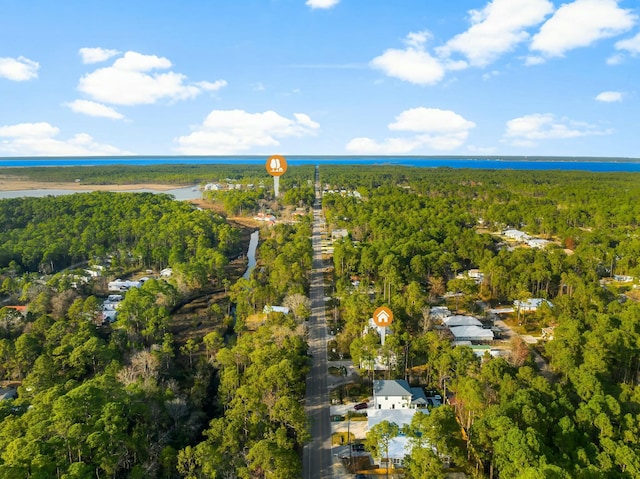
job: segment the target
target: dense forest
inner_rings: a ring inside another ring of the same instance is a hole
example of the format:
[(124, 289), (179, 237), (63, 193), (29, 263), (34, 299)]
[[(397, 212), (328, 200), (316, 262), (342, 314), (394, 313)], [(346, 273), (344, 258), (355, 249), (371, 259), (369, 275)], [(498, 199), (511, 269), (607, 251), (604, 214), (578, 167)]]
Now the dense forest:
[[(2, 224), (2, 292), (8, 301), (28, 306), (26, 314), (14, 306), (0, 309), (0, 377), (6, 385), (18, 386), (18, 398), (0, 401), (0, 477), (51, 478), (141, 478), (216, 477), (222, 469), (231, 477), (277, 477), (296, 477), (301, 467), (300, 450), (308, 436), (306, 417), (301, 403), (308, 360), (303, 321), (309, 314), (307, 273), (311, 264), (310, 224), (308, 219), (297, 225), (279, 225), (263, 231), (259, 250), (260, 266), (249, 279), (241, 279), (228, 264), (241, 251), (240, 232), (219, 215), (163, 194), (94, 192), (54, 197), (0, 200)], [(146, 273), (152, 278), (122, 294), (115, 323), (103, 321), (101, 306), (107, 294), (106, 279)], [(270, 314), (265, 324), (246, 321), (269, 304), (288, 304), (295, 313), (288, 321), (280, 314)], [(206, 308), (183, 319), (182, 306), (202, 296)], [(77, 279), (90, 266), (102, 273), (100, 277), (80, 283)], [(172, 276), (160, 278), (157, 271), (170, 265)]]
[[(327, 233), (344, 227), (349, 236), (334, 242), (327, 291), (334, 299), (327, 304), (337, 351), (359, 364), (380, 356), (389, 360), (385, 378), (407, 378), (413, 384), (448, 393), (451, 403), (417, 416), (405, 432), (415, 446), (406, 462), (405, 476), (416, 479), (445, 477), (440, 454), (471, 476), (501, 478), (640, 478), (640, 298), (634, 286), (639, 284), (640, 176), (635, 174), (461, 170), (327, 165), (320, 168)], [(4, 303), (29, 306), (26, 313), (7, 307), (0, 309), (0, 379), (18, 386), (18, 398), (0, 401), (0, 478), (291, 478), (300, 476), (302, 447), (310, 437), (302, 402), (308, 363), (304, 320), (309, 317), (308, 283), (312, 260), (310, 216), (261, 228), (257, 267), (245, 280), (228, 265), (242, 250), (241, 233), (220, 215), (159, 194), (86, 193), (55, 197), (0, 200), (0, 270)], [(485, 308), (534, 297), (547, 298), (553, 306), (513, 318), (513, 326), (523, 333), (538, 334), (541, 327), (554, 327), (554, 338), (531, 347), (514, 340), (507, 356), (478, 358), (468, 347), (454, 347), (429, 316), (430, 307), (441, 305), (490, 321)], [(308, 207), (313, 200), (312, 167), (292, 168), (283, 178), (281, 199), (274, 199), (263, 167), (233, 165), (202, 174), (187, 167), (179, 183), (227, 181), (265, 186), (216, 192), (206, 199), (229, 215), (251, 216), (265, 208)], [(116, 322), (102, 322), (100, 305), (107, 294), (106, 278), (141, 276), (152, 270), (152, 278), (123, 295)], [(394, 310), (394, 330), (382, 348), (375, 334), (361, 335), (373, 309), (384, 303)], [(123, 181), (167, 182), (180, 168), (153, 166), (154, 173), (122, 172)], [(511, 227), (549, 241), (544, 248), (532, 248), (505, 238), (502, 232)], [(101, 265), (103, 277), (75, 285), (80, 269)], [(286, 304), (294, 314), (263, 313), (265, 307)], [(84, 169), (60, 173), (85, 180), (98, 170)], [(479, 284), (460, 273), (475, 267), (484, 272)], [(203, 300), (199, 312), (182, 313), (193, 298)], [(380, 446), (373, 431), (366, 445), (373, 450)], [(534, 352), (549, 365), (548, 371), (540, 371)], [(362, 370), (364, 379), (381, 378), (378, 372)], [(174, 272), (168, 279), (156, 274), (167, 266)], [(107, 168), (94, 177), (97, 183), (111, 174)], [(57, 170), (46, 168), (50, 180)]]
[[(336, 243), (333, 258), (342, 332), (337, 338), (337, 346), (356, 360), (393, 354), (406, 360), (397, 362), (395, 377), (409, 376), (426, 386), (440, 388), (445, 384), (454, 393), (456, 413), (467, 439), (465, 448), (470, 461), (470, 472), (505, 478), (572, 477), (640, 477), (638, 430), (640, 423), (640, 306), (632, 284), (610, 281), (614, 275), (630, 276), (636, 285), (640, 276), (638, 222), (640, 215), (640, 176), (633, 174), (602, 174), (575, 172), (481, 171), (438, 169), (352, 168), (346, 166), (321, 169), (324, 189), (356, 189), (362, 197), (326, 192), (323, 203), (328, 224), (349, 230), (349, 237)], [(541, 377), (523, 344), (514, 345), (511, 357), (478, 360), (461, 348), (452, 349), (428, 319), (428, 307), (440, 303), (445, 290), (461, 294), (454, 309), (484, 315), (482, 305), (510, 304), (515, 300), (537, 297), (550, 299), (553, 306), (519, 319), (524, 332), (554, 325), (554, 339), (536, 346), (549, 363), (553, 376)], [(393, 340), (381, 348), (378, 339), (360, 335), (372, 309), (368, 295), (356, 294), (374, 289), (374, 304), (390, 304), (398, 321)], [(512, 227), (551, 241), (543, 248), (512, 245), (499, 233)], [(431, 477), (414, 464), (426, 464), (423, 449), (413, 448), (408, 475), (414, 478)], [(455, 276), (473, 267), (485, 273), (481, 284)]]
[(224, 258), (216, 256), (231, 254), (237, 247), (237, 233), (219, 216), (198, 210), (188, 203), (174, 201), (170, 195), (146, 193), (141, 194), (94, 192), (43, 198), (25, 198), (7, 199), (0, 202), (0, 268), (13, 268), (20, 272), (56, 272), (80, 262), (108, 260), (118, 264), (133, 263), (139, 267), (161, 269), (169, 265), (198, 262), (204, 265), (224, 262)]

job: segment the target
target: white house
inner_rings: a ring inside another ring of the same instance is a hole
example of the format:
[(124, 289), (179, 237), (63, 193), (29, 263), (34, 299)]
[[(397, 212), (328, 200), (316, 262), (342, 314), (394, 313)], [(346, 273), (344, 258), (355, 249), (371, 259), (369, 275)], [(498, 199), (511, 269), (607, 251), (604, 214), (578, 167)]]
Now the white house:
[(113, 323), (117, 318), (117, 310), (120, 306), (120, 302), (124, 299), (122, 295), (109, 295), (102, 305), (102, 320), (108, 322)]
[(430, 309), (430, 310), (429, 314), (432, 319), (437, 319), (442, 320), (447, 317), (448, 317), (452, 314), (451, 313), (446, 306), (435, 306)]
[(484, 279), (484, 274), (478, 269), (472, 269), (459, 273), (455, 278), (462, 279), (466, 279), (466, 278), (474, 280), (476, 284), (481, 284)]
[(493, 331), (489, 329), (484, 329), (478, 326), (457, 326), (449, 328), (449, 330), (453, 335), (455, 341), (490, 341), (494, 339)]
[(374, 398), (374, 409), (379, 410), (410, 409), (414, 409), (417, 407), (425, 407), (427, 404), (427, 399), (422, 388), (411, 388), (406, 380), (374, 380), (373, 390)]
[(544, 239), (538, 238), (531, 238), (526, 241), (529, 247), (534, 248), (541, 249), (545, 247), (547, 247), (545, 246), (551, 242), (549, 241)]
[(117, 279), (108, 283), (108, 291), (119, 291), (121, 292), (126, 291), (133, 287), (139, 288), (149, 278), (141, 278), (140, 280), (136, 281), (125, 280)]
[(172, 276), (172, 268), (166, 268), (160, 271), (160, 276), (164, 277), (168, 277)]
[(529, 239), (530, 237), (526, 233), (516, 229), (511, 229), (503, 231), (503, 235), (508, 238), (518, 241), (525, 241)]
[(550, 307), (553, 307), (553, 304), (549, 301), (545, 299), (541, 298), (531, 298), (526, 300), (514, 300), (514, 306), (516, 311), (523, 312), (532, 312), (537, 311), (538, 308), (542, 306), (542, 304), (546, 304)]
[[(363, 335), (366, 335), (370, 330), (374, 330), (380, 334), (381, 336), (383, 327), (380, 327), (376, 325), (373, 319), (374, 318), (369, 318), (367, 325), (366, 324), (363, 331)], [(386, 335), (390, 335), (392, 334), (392, 330), (388, 326), (384, 326), (384, 334)]]
[(623, 275), (614, 275), (614, 280), (620, 282), (631, 282), (635, 279), (634, 278), (633, 276)]
[(454, 315), (442, 319), (443, 324), (449, 328), (460, 326), (475, 326), (482, 327), (482, 323), (476, 318), (471, 316), (458, 315)]
[[(383, 421), (387, 421), (390, 423), (394, 423), (401, 428), (406, 425), (410, 425), (413, 417), (417, 411), (416, 409), (407, 409), (403, 410), (372, 410), (368, 412), (367, 425), (369, 430), (377, 424)], [(412, 447), (412, 443), (407, 436), (401, 434), (393, 438), (389, 442), (388, 453), (390, 470), (396, 467), (403, 467), (405, 456), (411, 453)], [(386, 453), (382, 457), (376, 458), (384, 469), (386, 466)], [(428, 415), (428, 409), (421, 411)]]
[(336, 229), (332, 231), (331, 236), (332, 241), (339, 240), (348, 237), (348, 231), (345, 229)]
[(257, 214), (257, 215), (253, 217), (254, 220), (267, 222), (270, 223), (275, 223), (276, 219), (276, 217), (272, 214), (266, 214), (261, 212)]
[[(418, 410), (428, 415), (430, 410), (426, 409), (427, 399), (422, 388), (411, 388), (406, 380), (374, 380), (373, 392), (374, 396), (374, 408), (367, 410), (367, 425), (369, 429), (383, 421), (394, 423), (401, 428), (406, 425), (410, 425), (413, 417)], [(405, 456), (411, 453), (411, 443), (406, 436), (400, 435), (390, 441), (388, 454), (390, 467), (402, 467)], [(380, 458), (386, 461), (386, 457)]]

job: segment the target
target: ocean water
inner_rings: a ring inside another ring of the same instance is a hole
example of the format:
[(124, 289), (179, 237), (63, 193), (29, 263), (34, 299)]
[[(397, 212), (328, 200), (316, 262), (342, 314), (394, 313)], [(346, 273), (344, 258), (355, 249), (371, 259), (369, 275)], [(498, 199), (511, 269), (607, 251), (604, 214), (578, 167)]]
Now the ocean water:
[[(346, 165), (396, 165), (433, 168), (440, 167), (457, 168), (532, 170), (579, 170), (597, 172), (640, 172), (640, 159), (596, 158), (546, 158), (508, 157), (504, 158), (418, 157), (371, 156), (367, 157), (325, 156), (286, 156), (289, 165), (341, 164)], [(69, 166), (126, 165), (193, 164), (265, 164), (267, 156), (190, 157), (186, 156), (163, 157), (135, 156), (133, 157), (64, 157), (36, 158), (0, 158), (0, 167)]]

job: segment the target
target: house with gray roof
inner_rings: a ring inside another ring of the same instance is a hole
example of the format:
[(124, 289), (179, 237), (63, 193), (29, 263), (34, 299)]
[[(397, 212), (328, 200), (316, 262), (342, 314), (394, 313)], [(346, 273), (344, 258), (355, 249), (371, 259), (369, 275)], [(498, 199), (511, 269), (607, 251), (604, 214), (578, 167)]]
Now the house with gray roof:
[(427, 404), (427, 399), (422, 388), (411, 388), (406, 380), (374, 380), (373, 390), (374, 396), (374, 409), (388, 410), (397, 409), (407, 409), (424, 408)]

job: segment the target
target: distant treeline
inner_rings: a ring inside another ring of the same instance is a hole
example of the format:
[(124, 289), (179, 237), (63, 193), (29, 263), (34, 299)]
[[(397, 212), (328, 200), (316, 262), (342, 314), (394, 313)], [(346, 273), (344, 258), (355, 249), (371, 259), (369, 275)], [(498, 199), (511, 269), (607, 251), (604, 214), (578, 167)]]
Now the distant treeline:
[[(0, 168), (0, 175), (7, 176), (12, 176), (25, 180), (48, 182), (73, 182), (79, 179), (82, 184), (98, 185), (115, 184), (156, 183), (183, 185), (190, 185), (218, 181), (231, 180), (242, 181), (243, 183), (264, 181), (266, 186), (271, 183), (271, 178), (267, 173), (263, 165), (232, 164), (219, 165), (162, 164), (164, 165), (116, 165), (94, 166), (42, 167), (16, 168)], [(314, 167), (309, 165), (290, 167), (280, 183), (283, 187), (312, 177)]]

